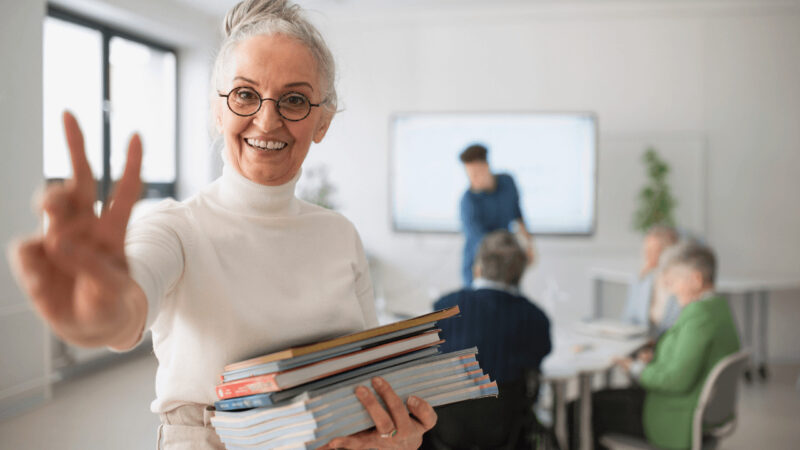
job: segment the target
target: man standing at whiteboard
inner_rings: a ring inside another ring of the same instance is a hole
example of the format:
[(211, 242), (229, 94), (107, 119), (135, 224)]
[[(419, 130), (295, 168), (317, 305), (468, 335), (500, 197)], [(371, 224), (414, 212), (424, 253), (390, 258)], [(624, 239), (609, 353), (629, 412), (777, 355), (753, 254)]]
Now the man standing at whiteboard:
[(501, 229), (515, 231), (511, 229), (516, 226), (518, 233), (523, 237), (529, 265), (534, 261), (533, 240), (525, 225), (519, 202), (519, 195), (513, 178), (507, 174), (493, 174), (487, 160), (488, 149), (480, 144), (472, 144), (459, 155), (470, 183), (469, 189), (463, 194), (460, 205), (461, 224), (465, 234), (465, 244), (463, 256), (462, 273), (465, 287), (471, 287), (473, 283), (473, 268), (475, 256), (481, 242), (485, 235), (493, 231)]

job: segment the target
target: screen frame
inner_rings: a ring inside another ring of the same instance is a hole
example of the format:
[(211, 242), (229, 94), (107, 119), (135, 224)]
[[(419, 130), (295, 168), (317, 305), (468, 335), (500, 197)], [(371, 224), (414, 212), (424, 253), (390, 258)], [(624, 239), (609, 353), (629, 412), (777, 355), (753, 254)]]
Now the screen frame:
[(488, 115), (577, 115), (589, 117), (594, 121), (595, 129), (594, 143), (593, 204), (589, 230), (585, 232), (529, 232), (535, 236), (560, 237), (576, 237), (589, 238), (594, 236), (597, 230), (599, 174), (600, 125), (597, 113), (593, 111), (583, 110), (492, 110), (470, 111), (455, 111), (440, 110), (436, 111), (397, 111), (390, 113), (388, 123), (388, 151), (387, 155), (388, 177), (388, 218), (392, 233), (399, 234), (422, 235), (459, 235), (464, 231), (448, 231), (429, 229), (413, 229), (400, 227), (397, 223), (394, 198), (396, 177), (394, 164), (395, 148), (395, 124), (398, 118), (425, 115), (433, 116), (438, 115), (465, 116)]

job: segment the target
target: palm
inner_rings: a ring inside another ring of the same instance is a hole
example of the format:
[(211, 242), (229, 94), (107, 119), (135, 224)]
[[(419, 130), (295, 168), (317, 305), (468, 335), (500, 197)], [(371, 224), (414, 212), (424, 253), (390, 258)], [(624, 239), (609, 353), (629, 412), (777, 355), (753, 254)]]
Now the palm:
[(74, 116), (64, 113), (64, 124), (74, 176), (63, 185), (48, 188), (42, 206), (51, 221), (45, 236), (31, 239), (19, 247), (16, 266), (21, 283), (31, 296), (36, 307), (57, 332), (81, 330), (88, 334), (101, 334), (114, 327), (123, 319), (119, 297), (128, 278), (124, 252), (125, 231), (132, 207), (138, 198), (141, 186), (139, 171), (141, 163), (141, 145), (137, 135), (131, 139), (125, 171), (107, 208), (99, 218), (94, 215), (96, 185), (85, 154), (82, 135)]

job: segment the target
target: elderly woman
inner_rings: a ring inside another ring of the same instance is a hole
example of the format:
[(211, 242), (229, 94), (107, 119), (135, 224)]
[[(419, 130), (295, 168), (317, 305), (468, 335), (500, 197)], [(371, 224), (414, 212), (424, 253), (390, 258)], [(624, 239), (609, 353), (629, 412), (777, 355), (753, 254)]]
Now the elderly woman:
[[(249, 0), (236, 5), (225, 18), (225, 38), (215, 64), (213, 110), (216, 126), (225, 141), (223, 176), (185, 202), (167, 201), (128, 229), (128, 218), (140, 191), (141, 142), (136, 135), (130, 141), (126, 169), (107, 208), (99, 219), (93, 213), (95, 187), (76, 120), (65, 112), (64, 122), (75, 178), (46, 192), (42, 207), (51, 220), (47, 234), (19, 243), (12, 252), (16, 274), (41, 315), (62, 339), (80, 346), (106, 346), (119, 351), (131, 349), (141, 340), (145, 328), (151, 330), (154, 350), (159, 362), (152, 411), (160, 415), (159, 448), (170, 449), (223, 447), (209, 424), (209, 404), (215, 400), (214, 388), (223, 365), (259, 353), (376, 326), (371, 283), (361, 241), (353, 225), (340, 215), (297, 199), (293, 192), (311, 143), (322, 141), (336, 110), (333, 57), (319, 33), (302, 15), (300, 9), (284, 0)], [(386, 382), (377, 377), (372, 384), (387, 406), (385, 410), (366, 387), (355, 391), (375, 422), (376, 429), (331, 441), (330, 447), (365, 448), (416, 448), (437, 417), (428, 403), (412, 396), (405, 405)]]

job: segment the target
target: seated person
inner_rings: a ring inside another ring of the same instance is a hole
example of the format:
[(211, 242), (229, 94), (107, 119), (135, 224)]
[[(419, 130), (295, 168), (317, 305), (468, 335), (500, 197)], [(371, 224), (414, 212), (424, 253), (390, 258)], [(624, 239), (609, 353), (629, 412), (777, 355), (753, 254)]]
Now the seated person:
[(505, 229), (488, 234), (481, 242), (474, 267), (474, 280), (471, 289), (463, 289), (445, 296), (433, 304), (436, 310), (458, 305), (461, 312), (460, 319), (440, 321), (443, 352), (476, 346), (480, 349), (477, 357), (484, 372), (497, 382), (500, 390), (500, 399), (489, 398), (437, 408), (439, 426), (430, 433), (450, 448), (457, 448), (476, 445), (481, 448), (489, 448), (502, 445), (508, 440), (514, 421), (530, 410), (530, 401), (526, 406), (525, 377), (526, 371), (538, 371), (542, 360), (551, 350), (549, 319), (542, 310), (521, 294), (518, 285), (527, 264), (526, 252), (519, 244), (515, 236)]
[[(683, 308), (677, 321), (659, 340), (654, 350), (642, 350), (635, 360), (626, 358), (617, 362), (639, 383), (635, 388), (599, 391), (592, 396), (593, 411), (592, 418), (595, 446), (599, 448), (599, 437), (609, 433), (620, 433), (643, 438), (659, 448), (681, 449), (690, 447), (693, 415), (699, 395), (708, 374), (721, 359), (739, 350), (739, 341), (730, 308), (725, 298), (714, 293), (716, 265), (713, 253), (708, 247), (695, 243), (677, 246), (665, 263), (666, 286), (676, 297)], [(574, 421), (569, 419), (572, 431), (571, 445), (576, 445)], [(577, 404), (570, 407), (570, 419), (574, 418)]]
[(639, 276), (630, 286), (628, 297), (623, 313), (622, 320), (631, 324), (646, 326), (651, 337), (657, 338), (667, 330), (676, 321), (680, 311), (680, 307), (676, 299), (664, 289), (663, 281), (659, 275), (659, 262), (665, 251), (677, 243), (679, 237), (677, 231), (671, 227), (658, 225), (650, 228), (645, 236), (643, 246), (643, 264)]

